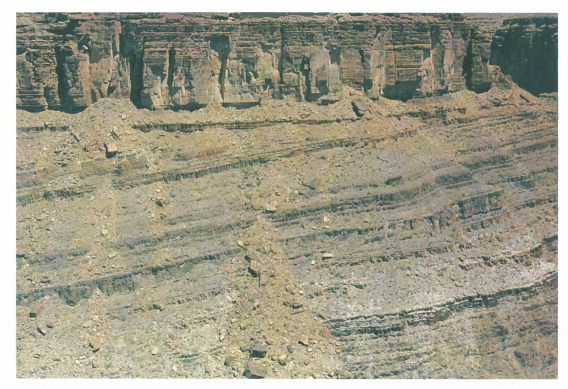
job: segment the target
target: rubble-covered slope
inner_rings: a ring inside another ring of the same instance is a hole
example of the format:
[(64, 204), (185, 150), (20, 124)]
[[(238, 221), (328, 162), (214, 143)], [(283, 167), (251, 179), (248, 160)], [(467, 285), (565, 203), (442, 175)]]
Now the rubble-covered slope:
[(375, 102), (358, 90), (342, 87), (336, 104), (325, 105), (289, 100), (264, 99), (255, 107), (241, 110), (214, 105), (193, 112), (138, 109), (126, 99), (101, 99), (76, 115), (50, 111), (35, 113), (18, 110), (17, 151), (17, 368), (18, 377), (126, 377), (461, 378), (557, 378), (557, 139), (557, 105), (554, 95), (540, 99), (523, 90), (492, 67), (492, 89), (481, 94), (466, 90), (437, 97), (411, 99), (404, 103), (383, 98)]

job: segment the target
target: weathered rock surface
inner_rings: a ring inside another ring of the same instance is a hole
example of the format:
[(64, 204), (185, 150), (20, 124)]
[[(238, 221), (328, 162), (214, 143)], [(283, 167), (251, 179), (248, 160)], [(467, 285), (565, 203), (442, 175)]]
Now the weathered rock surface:
[(468, 89), (480, 92), (490, 88), (487, 72), (491, 37), (460, 15), (425, 16), (421, 15), (402, 15), (398, 16), (333, 14), (321, 16), (288, 15), (262, 18), (240, 14), (230, 17), (202, 14), (101, 14), (20, 13), (17, 18), (17, 107), (33, 111), (48, 109), (81, 110), (104, 97), (129, 98), (139, 107), (192, 109), (215, 103), (246, 107), (259, 103), (267, 97), (289, 96), (300, 101), (307, 100), (337, 101), (341, 98), (345, 85), (360, 90), (371, 98), (385, 97), (405, 100), (415, 96), (428, 96)]
[(504, 73), (511, 76), (520, 87), (536, 95), (543, 93), (557, 92), (558, 88), (558, 15), (548, 15), (546, 16), (522, 17), (506, 19), (496, 33), (491, 45), (491, 63), (499, 66)]
[[(359, 77), (356, 62), (342, 61), (342, 94), (334, 105), (266, 98), (261, 105), (242, 110), (212, 105), (194, 112), (137, 109), (129, 99), (101, 98), (79, 113), (17, 111), (17, 246), (28, 254), (17, 256), (17, 377), (372, 378), (557, 378), (558, 112), (555, 96), (534, 97), (493, 66), (488, 68), (492, 89), (480, 95), (466, 88), (440, 96), (414, 98), (404, 102), (383, 98), (376, 100), (346, 85), (348, 77)], [(323, 17), (317, 26), (310, 18), (285, 16), (272, 19), (284, 24), (285, 37), (292, 43), (316, 29), (323, 35), (348, 25), (339, 18)], [(67, 28), (72, 19), (59, 20), (57, 14), (29, 15), (25, 29), (37, 28), (37, 42), (57, 43), (64, 34), (54, 27)], [(165, 34), (146, 38), (150, 43), (196, 17), (135, 16), (123, 14), (117, 16), (122, 32), (148, 22), (164, 28)], [(303, 48), (283, 45), (291, 53), (284, 68), (293, 70), (306, 55)], [(230, 25), (228, 17), (207, 15), (195, 29)], [(72, 30), (86, 23), (100, 23), (100, 14), (71, 23)], [(353, 100), (362, 101), (369, 113), (359, 117), (353, 109)], [(153, 87), (146, 97), (151, 100), (171, 94)], [(107, 159), (105, 144), (112, 142), (120, 152)], [(257, 262), (263, 282), (250, 274), (252, 260)], [(165, 54), (145, 48), (155, 64)], [(69, 104), (85, 104), (78, 88)], [(323, 72), (316, 53), (308, 67)], [(266, 355), (249, 359), (258, 343)], [(29, 93), (28, 108), (44, 103)], [(345, 39), (359, 39), (351, 27), (344, 30)], [(104, 35), (113, 49), (114, 35)], [(220, 37), (215, 52), (224, 53)], [(265, 206), (276, 203), (275, 211), (267, 212)], [(211, 49), (204, 32), (203, 48)], [(39, 34), (49, 25), (52, 35)], [(344, 16), (353, 23), (362, 17)], [(225, 84), (225, 97), (234, 92)], [(245, 14), (234, 25), (247, 22)]]

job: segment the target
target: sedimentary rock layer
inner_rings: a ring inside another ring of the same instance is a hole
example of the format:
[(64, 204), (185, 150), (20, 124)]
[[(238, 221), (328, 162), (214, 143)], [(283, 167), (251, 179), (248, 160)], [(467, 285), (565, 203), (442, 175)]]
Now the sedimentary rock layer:
[[(213, 105), (197, 111), (138, 110), (128, 99), (101, 99), (78, 114), (18, 111), (17, 176), (17, 372), (20, 377), (240, 377), (249, 376), (339, 378), (401, 377), (406, 378), (552, 378), (557, 376), (557, 143), (557, 105), (553, 97), (540, 100), (491, 67), (492, 88), (482, 95), (466, 89), (439, 97), (409, 99), (406, 103), (385, 99), (373, 100), (358, 90), (348, 89), (337, 103), (328, 105), (266, 99), (258, 106), (240, 110)], [(295, 41), (317, 29), (310, 22), (281, 18), (273, 35), (262, 33), (267, 40), (263, 53), (278, 53), (278, 33)], [(285, 43), (283, 69), (293, 69), (306, 54)], [(168, 52), (149, 51), (149, 37), (144, 44), (144, 57), (161, 68), (169, 63)], [(367, 77), (342, 59), (342, 82)], [(165, 35), (184, 24), (175, 17), (170, 23), (155, 22)], [(319, 23), (314, 41), (329, 34), (331, 24)], [(175, 63), (195, 58), (175, 49)], [(258, 29), (238, 23), (240, 37)], [(199, 28), (212, 24), (224, 26), (224, 20), (204, 19)], [(223, 39), (218, 38), (215, 52), (224, 53)], [(226, 83), (222, 96), (235, 96)], [(317, 69), (318, 53), (307, 69)], [(203, 34), (206, 52), (213, 43)], [(153, 76), (144, 69), (141, 77), (151, 81)], [(123, 15), (134, 29), (137, 20)], [(149, 24), (149, 17), (137, 21)]]
[(466, 89), (481, 92), (489, 89), (488, 66), (491, 36), (460, 15), (400, 15), (396, 16), (335, 14), (310, 16), (290, 15), (263, 17), (252, 15), (166, 14), (102, 14), (22, 13), (17, 15), (17, 104), (19, 108), (34, 111), (46, 109), (82, 110), (104, 97), (130, 98), (138, 107), (188, 109), (198, 108), (214, 102), (240, 106), (257, 105), (263, 98), (289, 96), (300, 101), (338, 101), (345, 85), (363, 91), (371, 98), (409, 99), (413, 97), (438, 95)]

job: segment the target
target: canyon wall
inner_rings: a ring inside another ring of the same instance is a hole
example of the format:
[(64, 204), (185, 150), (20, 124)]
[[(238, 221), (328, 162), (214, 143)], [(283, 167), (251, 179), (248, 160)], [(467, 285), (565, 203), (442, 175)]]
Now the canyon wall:
[(105, 97), (130, 98), (138, 107), (186, 109), (199, 108), (213, 102), (246, 107), (260, 102), (263, 98), (289, 96), (299, 101), (338, 101), (345, 85), (363, 91), (372, 99), (384, 97), (403, 100), (414, 97), (438, 95), (466, 89), (481, 92), (489, 89), (488, 67), (491, 37), (460, 15), (399, 15), (395, 16), (373, 15), (275, 15), (266, 18), (262, 15), (154, 14), (38, 14), (17, 15), (17, 107), (33, 111), (51, 109), (78, 111)]
[(534, 94), (554, 92), (558, 90), (558, 16), (549, 16), (522, 17), (505, 20), (493, 39), (491, 51), (491, 63), (500, 66), (504, 73), (513, 77), (518, 85)]
[(76, 14), (18, 14), (17, 71), (16, 181), (16, 364), (18, 378), (264, 378), (558, 378), (558, 94), (532, 95), (515, 83), (557, 71), (544, 54), (539, 66), (532, 57), (554, 47), (553, 17), (533, 22), (513, 21), (513, 15), (446, 15)]

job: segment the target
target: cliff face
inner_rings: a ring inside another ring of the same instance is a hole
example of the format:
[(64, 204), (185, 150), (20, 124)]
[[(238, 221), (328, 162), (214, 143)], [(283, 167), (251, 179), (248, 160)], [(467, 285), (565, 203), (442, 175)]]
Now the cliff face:
[(237, 15), (237, 19), (219, 15), (138, 14), (17, 14), (17, 84), (18, 107), (29, 110), (54, 109), (81, 110), (104, 97), (129, 97), (140, 108), (197, 108), (213, 102), (243, 106), (254, 105), (267, 96), (290, 96), (298, 100), (317, 100), (338, 101), (344, 85), (363, 91), (371, 98), (407, 99), (418, 96), (429, 96), (469, 89), (479, 92), (489, 89), (487, 64), (490, 52), (490, 37), (458, 15), (441, 16), (397, 16), (369, 15), (284, 16), (269, 18)]
[(541, 17), (516, 18), (505, 20), (502, 26), (496, 33), (491, 46), (491, 63), (500, 66), (504, 73), (511, 76), (519, 86), (534, 94), (556, 92), (558, 88), (558, 16), (539, 16)]

